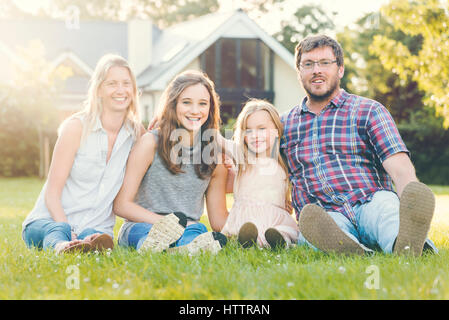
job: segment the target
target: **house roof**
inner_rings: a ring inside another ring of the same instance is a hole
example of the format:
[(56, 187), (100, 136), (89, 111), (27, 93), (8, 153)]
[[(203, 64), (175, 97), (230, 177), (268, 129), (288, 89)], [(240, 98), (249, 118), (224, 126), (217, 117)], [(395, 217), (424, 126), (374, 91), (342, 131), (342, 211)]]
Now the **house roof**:
[(123, 22), (91, 21), (81, 21), (79, 29), (68, 29), (64, 21), (43, 19), (33, 19), (31, 20), (0, 20), (0, 38), (4, 45), (7, 45), (11, 50), (15, 50), (17, 46), (27, 47), (30, 41), (36, 39), (40, 39), (44, 44), (46, 51), (46, 58), (51, 61), (55, 60), (61, 55), (68, 52), (72, 52), (87, 65), (93, 69), (101, 56), (107, 53), (116, 53), (128, 58), (127, 24)]
[[(162, 30), (153, 25), (151, 64), (136, 76), (138, 84), (145, 91), (156, 91), (163, 90), (171, 79), (221, 37), (230, 37), (229, 30), (233, 30), (235, 37), (244, 37), (259, 38), (272, 50), (294, 69), (294, 59), (292, 54), (267, 33), (241, 10), (236, 11), (212, 13)], [(68, 29), (64, 21), (41, 19), (37, 18), (25, 21), (0, 20), (0, 42), (9, 55), (18, 46), (27, 47), (30, 41), (37, 38), (42, 41), (46, 49), (46, 58), (53, 62), (54, 66), (65, 59), (69, 58), (88, 74), (91, 73), (100, 57), (107, 53), (116, 53), (128, 59), (128, 23), (124, 22), (92, 21), (80, 21), (79, 29)], [(66, 89), (73, 88), (78, 92), (87, 85), (87, 79), (74, 79), (72, 84)]]
[[(159, 40), (154, 45), (157, 51), (153, 51), (153, 63), (138, 75), (138, 84), (146, 91), (156, 91), (163, 90), (171, 79), (221, 37), (226, 37), (227, 31), (236, 25), (247, 29), (245, 37), (248, 37), (248, 33), (252, 34), (252, 37), (260, 39), (289, 65), (294, 69), (294, 59), (292, 54), (252, 20), (241, 10), (236, 11), (212, 13), (190, 21), (178, 24), (162, 31), (162, 35)], [(168, 54), (170, 59), (164, 59)], [(170, 50), (173, 51), (170, 58)]]

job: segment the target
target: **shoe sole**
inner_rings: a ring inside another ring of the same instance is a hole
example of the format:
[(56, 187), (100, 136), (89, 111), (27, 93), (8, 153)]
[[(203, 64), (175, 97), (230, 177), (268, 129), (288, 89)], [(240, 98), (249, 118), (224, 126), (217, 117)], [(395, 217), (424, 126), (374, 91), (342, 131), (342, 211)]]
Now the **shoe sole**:
[(238, 242), (245, 248), (249, 248), (257, 244), (258, 232), (257, 228), (253, 223), (249, 222), (246, 222), (240, 229), (238, 235)]
[(280, 232), (274, 228), (268, 228), (265, 232), (265, 237), (267, 241), (272, 249), (281, 249), (285, 248), (287, 244), (284, 238)]
[(348, 254), (364, 255), (366, 252), (360, 245), (345, 234), (338, 226), (329, 214), (322, 208), (316, 205), (308, 204), (301, 211), (299, 219), (299, 229), (304, 238), (317, 248), (327, 253)]
[(101, 234), (93, 240), (90, 243), (92, 247), (92, 250), (103, 251), (109, 249), (113, 249), (114, 246), (112, 238), (109, 235), (105, 234)]
[(185, 228), (179, 223), (179, 219), (175, 214), (170, 214), (162, 218), (152, 226), (145, 240), (142, 245), (137, 252), (144, 252), (148, 250), (156, 253), (161, 252), (169, 248), (170, 244), (176, 241), (181, 237), (184, 232)]
[(435, 197), (431, 189), (424, 184), (419, 182), (411, 182), (405, 187), (401, 196), (400, 203), (399, 231), (393, 252), (397, 254), (411, 254), (415, 256), (420, 256), (422, 253), (425, 241), (429, 230), (435, 207)]
[(169, 253), (176, 253), (194, 255), (199, 254), (203, 252), (210, 252), (214, 254), (218, 253), (227, 242), (226, 238), (223, 234), (216, 232), (207, 232), (202, 234), (197, 237), (191, 242), (183, 246), (176, 247), (170, 248), (166, 251)]
[(71, 246), (62, 250), (61, 253), (86, 253), (93, 250), (92, 249), (91, 243), (87, 242), (83, 242), (85, 243), (81, 243), (74, 245)]

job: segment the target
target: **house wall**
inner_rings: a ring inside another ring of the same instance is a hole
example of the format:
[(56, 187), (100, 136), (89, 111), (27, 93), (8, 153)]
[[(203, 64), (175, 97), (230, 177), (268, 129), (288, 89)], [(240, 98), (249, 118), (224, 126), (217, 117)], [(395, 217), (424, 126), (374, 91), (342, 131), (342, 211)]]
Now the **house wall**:
[[(157, 110), (163, 91), (153, 91), (151, 92), (143, 92), (143, 93), (140, 99), (142, 119), (147, 121), (153, 118)], [(184, 68), (181, 72), (188, 70), (201, 70), (200, 65), (200, 59), (196, 58)]]
[(274, 101), (274, 105), (278, 110), (280, 114), (284, 113), (300, 103), (302, 99), (305, 95), (305, 92), (297, 77), (296, 70), (291, 67), (283, 60), (279, 56), (275, 55), (274, 62), (274, 90), (275, 94)]
[[(300, 103), (305, 94), (304, 90), (298, 80), (296, 71), (278, 56), (275, 55), (274, 62), (274, 90), (275, 94), (274, 103), (280, 114), (281, 114), (289, 110), (296, 105)], [(140, 100), (141, 104), (142, 116), (143, 120), (150, 120), (154, 116), (162, 94), (162, 91), (154, 91), (152, 92), (147, 92), (143, 93)], [(201, 70), (199, 57), (184, 68), (183, 71), (191, 69), (197, 70)]]

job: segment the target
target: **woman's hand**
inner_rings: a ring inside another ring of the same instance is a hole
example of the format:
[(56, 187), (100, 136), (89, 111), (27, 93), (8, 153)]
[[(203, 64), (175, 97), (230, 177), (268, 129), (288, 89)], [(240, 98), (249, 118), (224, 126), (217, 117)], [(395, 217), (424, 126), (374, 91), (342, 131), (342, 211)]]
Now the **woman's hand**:
[(158, 127), (159, 126), (159, 122), (157, 117), (155, 117), (149, 122), (147, 130), (150, 131)]

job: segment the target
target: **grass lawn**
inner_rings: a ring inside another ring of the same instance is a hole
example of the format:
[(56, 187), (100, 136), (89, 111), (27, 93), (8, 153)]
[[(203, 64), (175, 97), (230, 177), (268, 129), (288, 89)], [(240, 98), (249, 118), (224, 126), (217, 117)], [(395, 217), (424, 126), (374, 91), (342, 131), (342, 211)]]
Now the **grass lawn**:
[[(11, 179), (0, 179), (0, 272), (0, 299), (449, 299), (449, 273), (447, 268), (449, 260), (449, 187), (431, 186), (437, 196), (437, 208), (429, 236), (440, 250), (440, 255), (428, 255), (418, 258), (389, 255), (378, 253), (370, 257), (346, 257), (322, 254), (303, 247), (296, 247), (278, 252), (253, 248), (248, 250), (240, 249), (234, 239), (217, 255), (204, 254), (196, 257), (149, 253), (142, 255), (134, 251), (117, 247), (109, 254), (97, 255), (93, 254), (57, 256), (53, 253), (27, 249), (21, 238), (21, 223), (32, 207), (44, 182), (34, 178), (15, 178)], [(122, 220), (118, 219), (115, 231), (116, 236)]]

